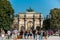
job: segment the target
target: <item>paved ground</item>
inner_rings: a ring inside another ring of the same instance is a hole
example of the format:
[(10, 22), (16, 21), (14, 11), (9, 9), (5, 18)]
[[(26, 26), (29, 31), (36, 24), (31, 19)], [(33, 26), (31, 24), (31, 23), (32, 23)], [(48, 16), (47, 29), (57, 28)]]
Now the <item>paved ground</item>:
[[(60, 37), (58, 36), (51, 36), (46, 39), (44, 38), (41, 40), (60, 40)], [(40, 40), (38, 39), (17, 39), (20, 40)], [(0, 38), (0, 40), (2, 40), (2, 39), (1, 35)], [(6, 36), (5, 38), (3, 38), (5, 40), (6, 40)], [(14, 39), (10, 39), (8, 40), (12, 40)]]
[(60, 40), (60, 37), (58, 36), (50, 36), (50, 37), (46, 39), (48, 40)]
[(7, 37), (2, 38), (0, 35), (0, 40), (5, 40), (6, 38)]

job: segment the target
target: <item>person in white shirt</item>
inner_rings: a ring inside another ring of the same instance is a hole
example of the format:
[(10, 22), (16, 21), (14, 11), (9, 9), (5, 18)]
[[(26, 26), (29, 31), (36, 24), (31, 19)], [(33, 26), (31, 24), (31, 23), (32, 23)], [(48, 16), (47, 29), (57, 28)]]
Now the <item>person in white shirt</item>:
[(2, 40), (6, 39), (5, 38), (5, 31), (3, 30), (2, 29), (1, 34)]
[(16, 28), (14, 31), (15, 37), (17, 37), (18, 31)]
[(10, 30), (7, 31), (8, 35), (8, 38), (10, 38), (11, 32)]

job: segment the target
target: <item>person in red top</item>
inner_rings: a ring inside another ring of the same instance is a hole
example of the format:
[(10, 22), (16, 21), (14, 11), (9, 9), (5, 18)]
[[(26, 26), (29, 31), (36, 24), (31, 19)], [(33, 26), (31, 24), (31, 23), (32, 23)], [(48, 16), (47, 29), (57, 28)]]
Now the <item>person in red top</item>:
[(53, 31), (51, 29), (51, 35), (53, 35)]
[(59, 38), (60, 36), (60, 29), (59, 31)]

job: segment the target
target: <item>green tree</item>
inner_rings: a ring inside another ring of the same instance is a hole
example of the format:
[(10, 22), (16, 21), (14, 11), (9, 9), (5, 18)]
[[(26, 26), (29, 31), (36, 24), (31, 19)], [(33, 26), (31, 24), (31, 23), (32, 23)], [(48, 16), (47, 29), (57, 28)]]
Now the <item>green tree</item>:
[(60, 9), (56, 8), (52, 9), (51, 9), (50, 13), (51, 17), (51, 22), (50, 22), (52, 30), (53, 29), (60, 29)]
[(11, 26), (13, 22), (14, 17), (13, 19), (14, 15), (14, 11), (12, 7), (11, 6), (10, 2), (7, 0), (0, 0), (0, 28), (2, 28), (6, 30), (10, 29)]
[(45, 30), (49, 30), (50, 28), (50, 20), (49, 15), (47, 15), (43, 22), (43, 29)]

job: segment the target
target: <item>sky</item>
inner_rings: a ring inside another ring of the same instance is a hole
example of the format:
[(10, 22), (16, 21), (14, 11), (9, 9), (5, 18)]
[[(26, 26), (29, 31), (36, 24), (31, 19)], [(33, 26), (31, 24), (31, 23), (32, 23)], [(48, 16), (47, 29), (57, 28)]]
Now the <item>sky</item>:
[(43, 16), (45, 16), (49, 14), (51, 9), (56, 8), (60, 8), (60, 0), (9, 0), (14, 10), (14, 13), (17, 14), (21, 12), (26, 12), (26, 8), (27, 9), (31, 7), (33, 9), (34, 9), (35, 12), (39, 12), (43, 14)]

